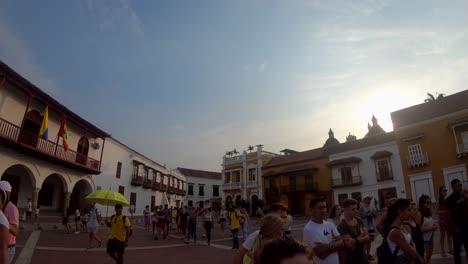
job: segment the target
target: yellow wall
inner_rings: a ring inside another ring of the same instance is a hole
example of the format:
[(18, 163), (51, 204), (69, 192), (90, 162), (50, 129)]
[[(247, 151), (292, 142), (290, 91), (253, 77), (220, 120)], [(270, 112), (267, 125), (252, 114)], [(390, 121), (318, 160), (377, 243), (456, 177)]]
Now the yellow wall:
[[(442, 169), (453, 166), (462, 164), (466, 164), (466, 160), (457, 157), (455, 138), (452, 129), (449, 124), (463, 118), (467, 118), (468, 114), (462, 114), (456, 116), (412, 127), (397, 130), (395, 133), (399, 148), (403, 171), (405, 178), (405, 182), (407, 198), (412, 198), (412, 194), (409, 175), (431, 171), (432, 174), (435, 198), (438, 199), (438, 188), (445, 185), (445, 181)], [(424, 166), (409, 169), (407, 161), (408, 151), (408, 145), (420, 144), (424, 154), (426, 151), (429, 159), (429, 164)], [(456, 128), (459, 144), (461, 142), (460, 131), (468, 131), (468, 126), (462, 126)], [(409, 141), (402, 141), (402, 139), (414, 136), (422, 133), (425, 135), (421, 138)]]

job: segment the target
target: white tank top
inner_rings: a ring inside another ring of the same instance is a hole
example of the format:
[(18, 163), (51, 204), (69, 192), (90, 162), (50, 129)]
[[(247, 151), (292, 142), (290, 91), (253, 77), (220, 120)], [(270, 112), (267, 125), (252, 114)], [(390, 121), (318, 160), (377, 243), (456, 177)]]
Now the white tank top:
[[(387, 241), (393, 255), (393, 253), (397, 245), (396, 243), (389, 238), (391, 233), (395, 230), (397, 229), (395, 228), (389, 232)], [(411, 241), (411, 234), (406, 232), (404, 232), (398, 229), (403, 235), (405, 239), (405, 240), (408, 244), (409, 245)], [(400, 248), (396, 255), (396, 256), (400, 256), (404, 254), (404, 251)]]

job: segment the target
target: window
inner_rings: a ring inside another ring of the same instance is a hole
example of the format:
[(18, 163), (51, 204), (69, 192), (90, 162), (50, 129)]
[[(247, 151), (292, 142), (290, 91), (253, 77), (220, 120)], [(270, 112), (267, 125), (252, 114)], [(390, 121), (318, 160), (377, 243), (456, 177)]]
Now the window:
[(213, 196), (215, 197), (219, 197), (219, 186), (217, 185), (213, 185)]
[(199, 185), (199, 196), (204, 196), (204, 185)]
[(193, 184), (190, 184), (189, 182), (188, 189), (188, 195), (193, 195), (194, 191), (193, 190)]
[(305, 184), (308, 188), (312, 188), (314, 184), (313, 183), (313, 177), (309, 175), (306, 175), (305, 178)]
[(133, 164), (133, 168), (132, 175), (135, 179), (136, 176), (138, 176), (138, 165), (137, 164)]
[(348, 199), (348, 194), (344, 193), (345, 194), (339, 194), (338, 196), (339, 204), (342, 205), (344, 201)]
[(224, 173), (225, 179), (225, 183), (230, 183), (231, 181), (231, 176), (230, 172), (228, 173)]
[(383, 160), (378, 160), (376, 161), (377, 165), (378, 178), (379, 180), (388, 179), (392, 178), (388, 159), (381, 159)]
[(136, 193), (134, 193), (132, 192), (130, 196), (130, 204), (135, 204), (136, 206)]
[(350, 167), (342, 167), (341, 170), (341, 175), (342, 183), (345, 184), (351, 184), (352, 182), (352, 168)]
[(125, 187), (123, 186), (119, 186), (119, 188), (118, 192), (123, 195), (126, 195), (124, 194), (125, 192)]
[(249, 176), (249, 178), (248, 178), (250, 182), (252, 182), (256, 181), (256, 168), (253, 168), (248, 170)]
[(121, 177), (121, 173), (122, 163), (120, 162), (117, 163), (116, 178), (120, 178)]

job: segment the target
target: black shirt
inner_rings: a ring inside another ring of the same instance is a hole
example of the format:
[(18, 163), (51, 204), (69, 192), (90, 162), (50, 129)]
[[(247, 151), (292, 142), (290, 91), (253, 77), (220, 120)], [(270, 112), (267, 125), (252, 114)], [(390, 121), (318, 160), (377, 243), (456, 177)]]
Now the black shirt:
[(460, 227), (464, 222), (465, 224), (468, 220), (468, 215), (467, 210), (468, 207), (466, 203), (465, 198), (463, 193), (452, 193), (446, 200), (446, 206), (450, 212), (450, 216), (452, 221), (456, 226)]

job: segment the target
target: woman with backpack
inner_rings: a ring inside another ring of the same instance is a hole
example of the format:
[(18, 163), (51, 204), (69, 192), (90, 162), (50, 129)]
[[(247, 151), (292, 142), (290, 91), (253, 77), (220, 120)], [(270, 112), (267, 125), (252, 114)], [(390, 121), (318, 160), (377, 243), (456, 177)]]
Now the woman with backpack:
[[(384, 240), (382, 244), (378, 249), (379, 264), (393, 263), (404, 264), (413, 264), (415, 260), (419, 261), (420, 263), (425, 264), (424, 259), (419, 255), (411, 238), (411, 234), (404, 222), (410, 218), (412, 209), (410, 201), (406, 199), (398, 199), (395, 203), (388, 208), (386, 217), (383, 223), (383, 228)], [(388, 255), (383, 253), (388, 251)]]

